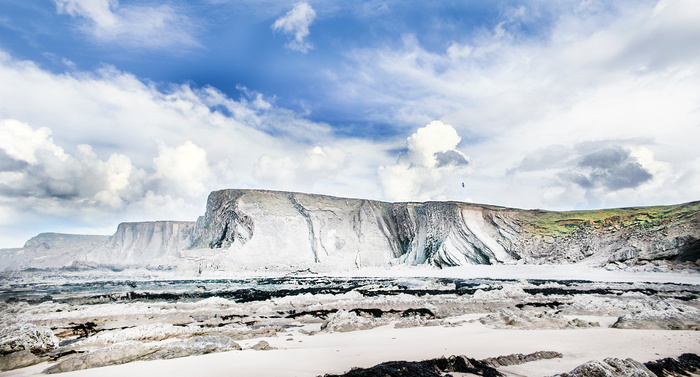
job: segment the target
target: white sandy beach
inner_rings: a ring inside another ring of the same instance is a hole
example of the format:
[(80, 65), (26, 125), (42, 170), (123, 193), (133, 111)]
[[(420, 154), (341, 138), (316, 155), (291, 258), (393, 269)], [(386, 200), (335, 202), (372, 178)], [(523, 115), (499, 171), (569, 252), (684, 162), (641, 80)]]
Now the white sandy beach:
[[(666, 357), (676, 357), (685, 352), (700, 353), (700, 331), (627, 330), (602, 327), (570, 330), (537, 330), (493, 329), (476, 322), (468, 322), (455, 327), (423, 327), (395, 329), (392, 324), (373, 329), (343, 333), (320, 333), (312, 336), (293, 331), (274, 337), (251, 339), (239, 342), (245, 350), (168, 360), (145, 361), (60, 374), (67, 377), (182, 376), (240, 376), (259, 376), (302, 377), (344, 372), (353, 367), (368, 367), (390, 360), (419, 360), (461, 354), (477, 359), (515, 353), (528, 353), (543, 350), (563, 352), (563, 358), (537, 361), (498, 369), (516, 376), (545, 376), (568, 371), (587, 361), (609, 357), (630, 358), (643, 362)], [(40, 376), (47, 363), (19, 370), (1, 373), (1, 377)], [(263, 338), (278, 350), (260, 351), (245, 349)], [(609, 324), (615, 318), (594, 318), (602, 321), (600, 325)]]

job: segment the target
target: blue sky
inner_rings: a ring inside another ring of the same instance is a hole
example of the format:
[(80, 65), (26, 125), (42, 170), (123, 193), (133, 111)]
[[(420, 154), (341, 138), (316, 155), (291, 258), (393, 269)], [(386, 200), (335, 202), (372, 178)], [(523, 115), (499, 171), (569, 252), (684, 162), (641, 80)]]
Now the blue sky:
[(111, 234), (118, 222), (165, 219), (192, 220), (203, 213), (207, 192), (222, 188), (265, 188), (387, 200), (459, 200), (528, 208), (569, 209), (676, 203), (700, 199), (700, 149), (694, 145), (700, 133), (700, 3), (692, 0), (665, 1), (449, 1), (427, 2), (383, 1), (250, 1), (6, 0), (0, 3), (0, 247), (19, 246), (35, 233), (46, 231)]

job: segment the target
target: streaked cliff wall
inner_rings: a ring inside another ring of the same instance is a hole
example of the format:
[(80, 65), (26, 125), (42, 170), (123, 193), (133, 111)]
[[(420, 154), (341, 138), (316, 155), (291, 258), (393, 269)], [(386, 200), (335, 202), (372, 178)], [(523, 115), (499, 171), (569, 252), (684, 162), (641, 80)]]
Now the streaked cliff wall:
[(0, 269), (42, 268), (76, 266), (92, 266), (200, 269), (273, 268), (301, 268), (320, 265), (341, 269), (402, 264), (444, 267), (471, 264), (549, 263), (554, 264), (585, 262), (600, 265), (617, 262), (636, 263), (649, 260), (694, 261), (700, 258), (700, 202), (671, 206), (564, 212), (516, 209), (456, 202), (394, 203), (297, 193), (256, 190), (223, 190), (210, 193), (205, 214), (195, 222), (160, 221), (121, 224), (112, 237), (45, 234), (29, 240), (23, 249), (4, 250)]

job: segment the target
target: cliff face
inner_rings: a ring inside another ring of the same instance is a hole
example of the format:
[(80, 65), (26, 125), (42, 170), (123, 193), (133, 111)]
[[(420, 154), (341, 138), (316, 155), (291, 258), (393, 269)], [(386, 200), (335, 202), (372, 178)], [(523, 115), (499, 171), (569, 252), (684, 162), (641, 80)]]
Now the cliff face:
[(700, 202), (674, 206), (650, 207), (589, 211), (558, 212), (523, 210), (455, 202), (392, 203), (283, 192), (236, 190), (221, 190), (210, 194), (206, 215), (198, 221), (194, 246), (227, 250), (232, 261), (299, 264), (310, 263), (336, 263), (340, 265), (375, 266), (397, 263), (414, 265), (427, 264), (441, 267), (471, 264), (521, 263), (573, 263), (586, 260), (599, 264), (621, 261), (635, 263), (640, 261), (663, 259), (679, 261), (694, 261), (700, 258)]
[(108, 241), (88, 256), (89, 261), (104, 263), (119, 261), (128, 264), (144, 264), (159, 258), (180, 258), (182, 250), (189, 248), (192, 244), (192, 239), (195, 226), (195, 222), (172, 221), (157, 221), (155, 222), (132, 222), (119, 224), (116, 233), (110, 237)]
[(438, 266), (452, 266), (470, 264), (510, 263), (519, 258), (512, 251), (520, 229), (513, 219), (514, 210), (451, 202), (409, 203), (392, 203), (355, 199), (345, 199), (316, 195), (262, 191), (224, 190), (213, 192), (209, 198), (206, 215), (198, 221), (194, 247), (227, 249), (232, 259), (249, 262), (302, 264), (315, 263), (327, 263), (345, 266), (381, 266), (400, 263), (415, 265), (427, 263)]
[(28, 268), (75, 268), (79, 269), (96, 267), (123, 268), (129, 267), (166, 268), (182, 264), (178, 260), (181, 256), (181, 250), (189, 248), (192, 243), (192, 235), (195, 228), (195, 222), (182, 222), (159, 221), (155, 222), (123, 223), (118, 226), (116, 233), (111, 236), (80, 235), (51, 233), (43, 233), (31, 239), (20, 249), (0, 250), (0, 270), (16, 270)]
[(29, 241), (23, 249), (4, 251), (0, 269), (62, 267), (74, 265), (128, 267), (207, 269), (266, 268), (301, 268), (321, 265), (336, 269), (403, 264), (445, 267), (472, 264), (548, 263), (553, 264), (587, 262), (599, 265), (616, 262), (632, 264), (650, 260), (695, 261), (700, 259), (700, 202), (671, 206), (564, 212), (523, 210), (456, 202), (394, 203), (306, 194), (255, 190), (220, 190), (210, 194), (205, 215), (194, 222), (174, 222), (166, 221), (120, 224), (115, 234), (110, 237), (98, 236), (40, 235)]

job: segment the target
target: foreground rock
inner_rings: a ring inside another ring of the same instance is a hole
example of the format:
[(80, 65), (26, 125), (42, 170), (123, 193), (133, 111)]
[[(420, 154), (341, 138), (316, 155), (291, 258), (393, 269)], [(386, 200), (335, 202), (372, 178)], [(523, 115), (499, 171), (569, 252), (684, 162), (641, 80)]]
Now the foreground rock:
[(569, 373), (564, 373), (553, 376), (555, 377), (657, 377), (654, 373), (647, 368), (640, 362), (630, 359), (623, 360), (616, 358), (607, 358), (602, 361), (591, 361), (577, 367)]
[(206, 335), (202, 336), (197, 336), (183, 341), (170, 343), (155, 347), (156, 351), (143, 356), (138, 360), (152, 360), (169, 359), (207, 354), (209, 353), (222, 352), (234, 350), (242, 350), (241, 346), (228, 336), (220, 335)]
[(637, 310), (619, 317), (612, 327), (624, 329), (647, 329), (680, 330), (700, 330), (700, 309), (695, 308), (687, 305), (670, 303), (666, 301), (654, 302), (640, 310)]
[(42, 355), (58, 347), (59, 343), (58, 339), (48, 327), (29, 324), (15, 324), (0, 330), (0, 371), (11, 370), (33, 365), (43, 361), (43, 359), (36, 355)]
[(43, 359), (35, 355), (29, 351), (20, 351), (5, 355), (0, 355), (0, 371), (6, 371), (25, 367), (37, 364), (43, 361)]
[(18, 324), (10, 326), (0, 330), (0, 354), (4, 355), (7, 354), (20, 351), (29, 351), (35, 354), (45, 353), (58, 347), (59, 343), (58, 339), (48, 327), (44, 326), (39, 326), (28, 324)]
[(700, 374), (700, 356), (691, 353), (687, 353), (681, 355), (678, 359), (668, 358), (661, 359), (654, 361), (645, 363), (645, 366), (659, 377), (670, 376), (675, 376), (679, 375), (688, 376), (688, 373)]
[(106, 366), (128, 363), (139, 359), (154, 351), (152, 351), (142, 343), (132, 341), (116, 344), (80, 355), (69, 357), (46, 369), (42, 372), (47, 374), (60, 373)]
[(65, 358), (47, 369), (42, 373), (53, 374), (127, 363), (142, 360), (159, 360), (201, 355), (216, 352), (235, 350), (241, 350), (240, 346), (229, 337), (221, 335), (208, 335), (204, 336), (198, 336), (182, 341), (167, 343), (149, 344), (133, 341), (123, 342), (82, 354)]
[(259, 351), (274, 350), (275, 348), (270, 345), (269, 342), (265, 341), (266, 340), (261, 340), (251, 347), (251, 349)]
[(364, 317), (357, 314), (356, 312), (344, 310), (338, 310), (337, 312), (330, 314), (327, 320), (322, 325), (321, 329), (330, 332), (345, 332), (369, 329), (382, 325), (385, 322), (379, 322), (375, 319)]
[(496, 328), (511, 328), (536, 329), (565, 329), (576, 328), (599, 327), (599, 323), (585, 321), (575, 318), (570, 320), (558, 314), (543, 312), (503, 309), (499, 311), (480, 318), (479, 321), (484, 324), (492, 326)]
[(623, 360), (615, 358), (607, 358), (602, 361), (591, 361), (581, 365), (568, 373), (561, 373), (552, 377), (645, 377), (690, 376), (690, 372), (696, 375), (700, 370), (700, 356), (690, 353), (681, 355), (678, 359), (667, 358), (645, 363), (643, 364), (632, 359)]
[(450, 356), (452, 357), (426, 360), (417, 362), (399, 361), (395, 361), (383, 363), (370, 368), (355, 368), (342, 375), (336, 375), (326, 374), (325, 377), (434, 377), (440, 377), (447, 373), (453, 372), (462, 373), (469, 373), (486, 377), (499, 377), (504, 376), (493, 367), (482, 361), (468, 358), (464, 356)]
[[(450, 375), (446, 373), (463, 373), (488, 377), (494, 377), (505, 376), (495, 368), (506, 366), (516, 365), (532, 361), (562, 357), (561, 353), (549, 351), (539, 351), (528, 355), (516, 354), (478, 360), (468, 358), (464, 356), (452, 356), (415, 362), (399, 361), (385, 362), (369, 368), (355, 368), (341, 375), (327, 374), (323, 377), (440, 377)], [(577, 367), (570, 372), (555, 375), (551, 377), (652, 377), (689, 376), (693, 373), (700, 372), (700, 356), (693, 354), (683, 354), (677, 359), (667, 358), (643, 364), (633, 359), (622, 360), (617, 358), (607, 358), (602, 361), (591, 361)]]
[(526, 355), (521, 353), (515, 354), (507, 355), (484, 359), (482, 361), (495, 368), (506, 366), (517, 365), (529, 362), (546, 359), (559, 358), (563, 356), (561, 353), (553, 351), (539, 351)]

